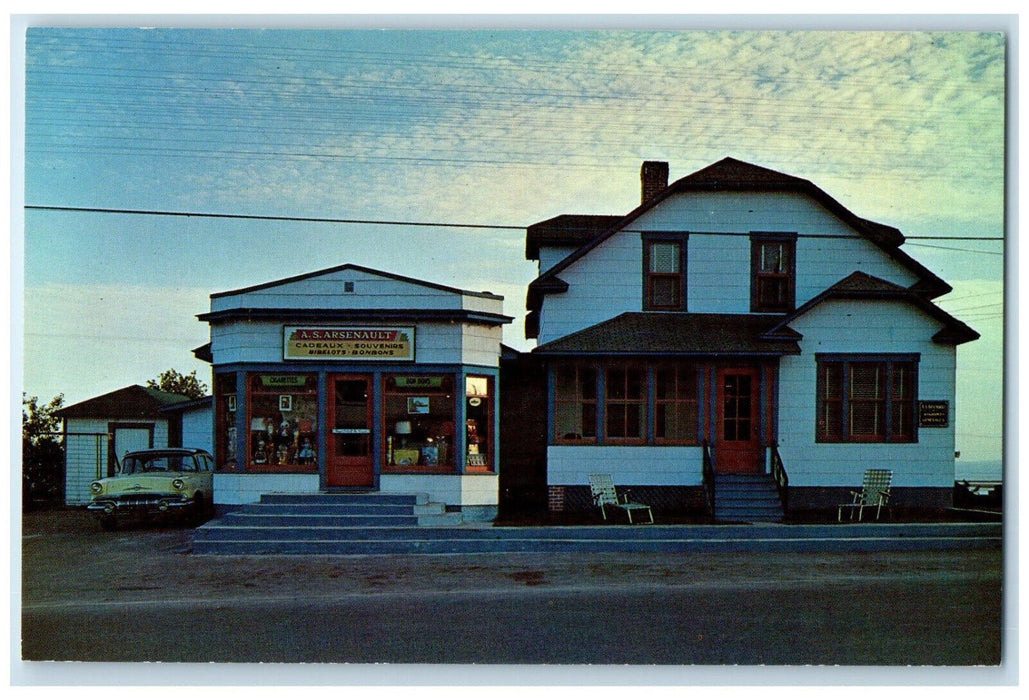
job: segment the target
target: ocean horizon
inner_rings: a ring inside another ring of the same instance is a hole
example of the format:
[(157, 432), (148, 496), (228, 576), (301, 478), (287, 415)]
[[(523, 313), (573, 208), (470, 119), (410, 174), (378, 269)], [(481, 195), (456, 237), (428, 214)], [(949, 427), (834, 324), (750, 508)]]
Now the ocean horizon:
[(955, 481), (965, 480), (974, 481), (1003, 481), (1003, 460), (968, 461), (958, 458), (955, 462)]

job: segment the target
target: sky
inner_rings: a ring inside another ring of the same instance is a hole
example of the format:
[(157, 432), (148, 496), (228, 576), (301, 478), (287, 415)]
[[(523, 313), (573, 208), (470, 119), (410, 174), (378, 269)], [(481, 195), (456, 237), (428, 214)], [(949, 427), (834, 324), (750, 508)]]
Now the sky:
[(537, 270), (524, 256), (524, 226), (563, 213), (624, 214), (638, 204), (641, 161), (667, 160), (672, 181), (728, 156), (810, 180), (859, 216), (897, 227), (910, 239), (903, 248), (955, 289), (937, 302), (983, 335), (958, 349), (957, 441), (963, 462), (1001, 459), (1005, 242), (966, 240), (1005, 236), (1005, 35), (980, 22), (967, 31), (844, 31), (497, 29), (418, 30), (409, 24), (386, 30), (29, 27), (26, 35), (24, 76), (24, 213), (16, 218), (12, 274), (22, 282), (23, 327), (11, 331), (21, 342), (23, 391), (45, 400), (62, 393), (69, 404), (150, 379), (171, 367), (210, 380), (210, 368), (190, 353), (208, 340), (208, 328), (195, 317), (208, 310), (210, 294), (350, 263), (505, 297), (505, 344), (524, 350), (525, 289)]

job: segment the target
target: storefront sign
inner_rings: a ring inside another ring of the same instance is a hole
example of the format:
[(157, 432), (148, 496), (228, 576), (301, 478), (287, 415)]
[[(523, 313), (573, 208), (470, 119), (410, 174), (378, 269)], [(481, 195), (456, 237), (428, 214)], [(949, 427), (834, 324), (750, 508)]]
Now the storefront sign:
[(414, 327), (342, 327), (286, 326), (284, 330), (283, 356), (285, 360), (329, 360), (366, 361), (411, 361), (415, 360)]
[(275, 388), (279, 389), (286, 388), (302, 388), (306, 386), (307, 377), (304, 375), (260, 375), (261, 385), (266, 388)]
[(438, 389), (442, 387), (443, 380), (443, 376), (415, 376), (399, 375), (394, 378), (396, 389), (428, 389), (426, 388)]
[(919, 427), (924, 428), (945, 428), (949, 426), (949, 402), (944, 400), (942, 401), (919, 401)]

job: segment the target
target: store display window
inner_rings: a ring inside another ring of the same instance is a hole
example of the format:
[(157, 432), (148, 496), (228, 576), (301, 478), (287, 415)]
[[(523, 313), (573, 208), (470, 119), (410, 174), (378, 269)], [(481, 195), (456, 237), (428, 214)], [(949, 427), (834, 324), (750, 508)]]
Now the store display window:
[(485, 376), (468, 376), (465, 381), (466, 421), (466, 456), (465, 463), (467, 471), (491, 471), (493, 466), (493, 379)]
[(315, 471), (317, 462), (317, 443), (318, 387), (317, 376), (310, 374), (255, 373), (248, 376), (248, 413), (246, 423), (248, 430), (249, 469), (258, 470)]
[(385, 471), (450, 471), (454, 468), (455, 420), (454, 376), (441, 374), (423, 375), (396, 374), (383, 377), (383, 431), (385, 435)]
[(215, 459), (218, 470), (231, 471), (237, 469), (237, 457), (236, 453), (237, 437), (236, 417), (237, 413), (237, 381), (235, 373), (215, 375), (214, 385), (215, 447)]

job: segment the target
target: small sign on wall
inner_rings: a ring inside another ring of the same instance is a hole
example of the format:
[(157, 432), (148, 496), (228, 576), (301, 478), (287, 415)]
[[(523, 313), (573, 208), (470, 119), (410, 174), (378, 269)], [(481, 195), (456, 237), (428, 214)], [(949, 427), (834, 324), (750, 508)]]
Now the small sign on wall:
[(919, 401), (919, 428), (944, 428), (949, 427), (949, 401), (941, 400), (931, 400), (927, 401)]

